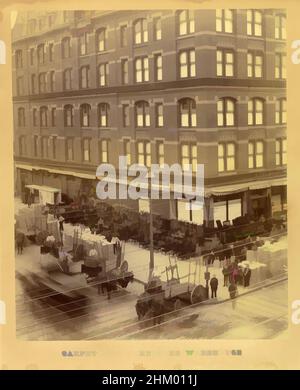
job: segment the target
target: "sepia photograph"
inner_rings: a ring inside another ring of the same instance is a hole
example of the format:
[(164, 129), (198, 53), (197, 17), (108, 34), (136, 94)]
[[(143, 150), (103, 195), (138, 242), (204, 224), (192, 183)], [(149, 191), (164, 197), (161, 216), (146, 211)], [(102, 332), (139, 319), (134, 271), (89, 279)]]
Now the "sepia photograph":
[(21, 10), (13, 14), (11, 38), (14, 145), (14, 206), (16, 337), (20, 340), (101, 340), (105, 339), (140, 340), (210, 339), (231, 340), (285, 339), (288, 329), (287, 206), (287, 134), (286, 43), (287, 17), (285, 9), (198, 9), (82, 10)]

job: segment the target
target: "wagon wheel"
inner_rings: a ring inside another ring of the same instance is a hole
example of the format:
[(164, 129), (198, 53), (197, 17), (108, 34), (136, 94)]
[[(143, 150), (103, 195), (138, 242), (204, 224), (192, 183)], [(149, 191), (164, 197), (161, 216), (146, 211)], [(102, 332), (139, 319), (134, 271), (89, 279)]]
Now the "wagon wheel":
[(179, 310), (184, 306), (182, 302), (179, 298), (177, 298), (174, 303), (174, 311), (178, 311)]
[(205, 293), (205, 289), (203, 286), (199, 285), (195, 286), (191, 293), (190, 300), (191, 304), (193, 304), (201, 302), (206, 299)]

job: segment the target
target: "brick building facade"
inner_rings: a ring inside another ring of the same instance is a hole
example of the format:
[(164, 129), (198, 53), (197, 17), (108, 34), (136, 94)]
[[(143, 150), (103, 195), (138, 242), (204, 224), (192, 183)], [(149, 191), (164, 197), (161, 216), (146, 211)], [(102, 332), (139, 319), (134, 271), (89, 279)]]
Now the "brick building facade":
[[(286, 209), (286, 17), (283, 10), (176, 10), (99, 12), (95, 11), (66, 11), (20, 14), (13, 31), (13, 78), (16, 184), (16, 193), (21, 194), (26, 184), (52, 185), (72, 197), (96, 184), (95, 169), (102, 161), (118, 165), (118, 155), (127, 155), (131, 163), (204, 164), (205, 174), (205, 211), (186, 211), (185, 201), (164, 200), (154, 201), (154, 210), (168, 218), (178, 218), (197, 223), (230, 220), (244, 214), (269, 216), (274, 212)], [(141, 210), (147, 210), (147, 201), (130, 201), (131, 206)]]

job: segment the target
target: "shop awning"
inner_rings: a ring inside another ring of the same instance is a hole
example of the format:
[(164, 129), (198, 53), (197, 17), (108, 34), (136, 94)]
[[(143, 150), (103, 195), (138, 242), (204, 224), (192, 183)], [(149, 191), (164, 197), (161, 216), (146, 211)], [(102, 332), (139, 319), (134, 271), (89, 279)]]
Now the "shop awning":
[(234, 184), (223, 186), (217, 186), (205, 188), (205, 196), (208, 197), (212, 195), (216, 196), (231, 195), (229, 194), (240, 193), (249, 190), (254, 190), (266, 188), (270, 188), (276, 186), (287, 186), (287, 178), (281, 178), (279, 179), (273, 179), (256, 181), (252, 181), (244, 183)]
[(32, 184), (30, 185), (25, 185), (26, 188), (32, 189), (40, 191), (45, 191), (55, 193), (62, 191), (59, 189), (47, 186), (41, 186)]
[(70, 171), (51, 168), (39, 166), (34, 166), (23, 164), (16, 164), (16, 168), (24, 169), (29, 171), (36, 170), (42, 170), (46, 171), (50, 173), (66, 175), (81, 178), (87, 179), (96, 180), (96, 175), (89, 174), (80, 172)]

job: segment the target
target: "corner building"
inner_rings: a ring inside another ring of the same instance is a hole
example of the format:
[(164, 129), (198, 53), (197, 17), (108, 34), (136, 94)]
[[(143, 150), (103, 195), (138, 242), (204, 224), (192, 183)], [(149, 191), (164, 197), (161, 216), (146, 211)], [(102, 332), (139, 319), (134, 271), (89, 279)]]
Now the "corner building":
[[(120, 11), (116, 12), (80, 11), (20, 13), (13, 30), (13, 89), (15, 149), (16, 192), (21, 195), (26, 184), (46, 185), (58, 188), (71, 197), (94, 190), (97, 182), (95, 175), (97, 166), (104, 161), (118, 166), (118, 155), (126, 155), (130, 163), (189, 164), (204, 164), (205, 176), (205, 206), (203, 211), (186, 210), (186, 201), (166, 200), (154, 201), (153, 210), (165, 217), (214, 226), (217, 220), (226, 221), (246, 214), (258, 217), (263, 214), (267, 217), (286, 210), (286, 18), (284, 10), (210, 10)], [(126, 201), (131, 207), (146, 212), (149, 206), (146, 200)]]

